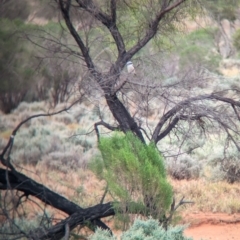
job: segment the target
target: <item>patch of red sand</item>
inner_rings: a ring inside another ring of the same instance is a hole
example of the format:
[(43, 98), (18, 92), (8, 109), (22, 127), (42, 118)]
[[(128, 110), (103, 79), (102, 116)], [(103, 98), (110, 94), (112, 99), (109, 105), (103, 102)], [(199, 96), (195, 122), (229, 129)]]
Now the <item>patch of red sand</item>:
[(197, 214), (185, 215), (184, 219), (186, 223), (190, 223), (190, 225), (185, 231), (185, 236), (191, 237), (195, 240), (240, 240), (240, 214), (229, 214), (215, 213), (217, 214), (211, 213), (195, 213)]

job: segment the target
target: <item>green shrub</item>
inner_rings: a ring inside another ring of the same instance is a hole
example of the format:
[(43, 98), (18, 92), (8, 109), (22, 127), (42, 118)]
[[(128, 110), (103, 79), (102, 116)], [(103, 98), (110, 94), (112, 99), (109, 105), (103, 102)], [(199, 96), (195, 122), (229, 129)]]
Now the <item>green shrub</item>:
[[(158, 239), (165, 240), (190, 240), (193, 238), (188, 238), (183, 235), (184, 228), (183, 226), (171, 227), (170, 226), (168, 230), (166, 230), (160, 226), (157, 220), (150, 219), (146, 221), (144, 221), (137, 219), (129, 230), (123, 233), (120, 239), (123, 240), (160, 240)], [(90, 237), (91, 240), (115, 240), (118, 238), (116, 237), (111, 235), (109, 232), (98, 229), (95, 234)]]
[(202, 67), (207, 69), (211, 71), (215, 71), (216, 72), (219, 66), (219, 63), (221, 59), (220, 55), (217, 52), (215, 48), (214, 37), (217, 32), (217, 28), (208, 28), (206, 29), (198, 29), (190, 33), (180, 40), (178, 44), (175, 49), (176, 52), (180, 57), (179, 61), (181, 68), (191, 68)]
[(237, 9), (240, 3), (239, 0), (205, 0), (203, 4), (204, 4), (205, 7), (210, 14), (213, 19), (217, 21), (220, 21), (224, 19), (228, 19), (228, 20), (232, 21), (236, 20), (238, 13), (237, 14)]
[(169, 175), (175, 179), (180, 180), (185, 179), (189, 180), (190, 179), (195, 179), (199, 178), (201, 169), (202, 168), (201, 165), (198, 160), (195, 159), (188, 155), (183, 155), (185, 156), (181, 156), (176, 159), (169, 159), (167, 163), (167, 167)]
[(100, 140), (99, 147), (102, 155), (102, 159), (99, 157), (91, 164), (92, 170), (96, 173), (99, 178), (103, 179), (107, 182), (109, 191), (119, 202), (119, 199), (125, 208), (124, 203), (134, 202), (139, 204), (137, 206), (146, 206), (146, 215), (151, 215), (155, 218), (161, 219), (170, 205), (172, 200), (172, 187), (167, 181), (165, 168), (162, 156), (161, 156), (153, 144), (145, 145), (131, 133), (128, 133), (124, 136), (119, 133), (115, 133), (112, 137), (107, 138), (103, 138)]
[(238, 150), (234, 144), (230, 142), (226, 143), (226, 139), (218, 135), (214, 137), (214, 134), (212, 134), (213, 138), (211, 139), (214, 140), (206, 143), (200, 148), (194, 151), (196, 159), (201, 163), (205, 162), (205, 164), (201, 164), (203, 168), (203, 173), (206, 177), (215, 182), (222, 181), (226, 181), (230, 183), (240, 182), (240, 154)]
[(220, 60), (220, 56), (210, 51), (208, 46), (204, 46), (192, 45), (193, 44), (181, 49), (180, 54), (180, 63), (181, 67), (186, 67), (188, 68), (192, 66), (200, 66), (205, 68), (211, 71), (216, 71), (219, 65)]
[(216, 28), (201, 28), (199, 29), (198, 29), (189, 33), (189, 34), (185, 36), (185, 42), (186, 46), (191, 42), (192, 44), (196, 44), (202, 46), (206, 46), (213, 47), (214, 45), (214, 41), (213, 36), (217, 33), (218, 29)]
[(236, 51), (240, 51), (240, 29), (236, 30), (236, 31), (233, 36), (233, 43), (234, 47), (238, 50)]
[(24, 42), (19, 33), (25, 31), (29, 31), (32, 29), (32, 25), (26, 24), (18, 19), (11, 21), (7, 19), (0, 19), (0, 64), (1, 79), (0, 90), (0, 108), (3, 112), (8, 113), (13, 109), (17, 107), (19, 103), (23, 100), (31, 88), (33, 81), (32, 79), (34, 74), (34, 58), (30, 59), (33, 54), (33, 50)]
[[(54, 106), (58, 103), (68, 101), (74, 94), (76, 89), (74, 84), (78, 81), (79, 71), (79, 64), (73, 63), (73, 59), (66, 54), (62, 53), (61, 48), (63, 44), (68, 42), (68, 36), (64, 31), (64, 25), (57, 23), (49, 22), (46, 26), (41, 26), (24, 23), (22, 20), (16, 19), (12, 20), (0, 18), (0, 70), (1, 74), (0, 95), (0, 109), (5, 113), (9, 113), (18, 106), (21, 101), (34, 101), (45, 100), (50, 98)], [(57, 43), (56, 38), (62, 38)], [(53, 57), (53, 52), (56, 53)]]
[(16, 239), (27, 239), (26, 235), (33, 231), (37, 228), (41, 228), (44, 231), (45, 228), (50, 228), (52, 225), (52, 220), (50, 214), (46, 213), (44, 215), (40, 215), (40, 214), (36, 216), (32, 219), (30, 220), (26, 218), (22, 217), (23, 218), (15, 218), (14, 221), (10, 219), (2, 224), (1, 223), (0, 230), (0, 239), (9, 239), (7, 240)]

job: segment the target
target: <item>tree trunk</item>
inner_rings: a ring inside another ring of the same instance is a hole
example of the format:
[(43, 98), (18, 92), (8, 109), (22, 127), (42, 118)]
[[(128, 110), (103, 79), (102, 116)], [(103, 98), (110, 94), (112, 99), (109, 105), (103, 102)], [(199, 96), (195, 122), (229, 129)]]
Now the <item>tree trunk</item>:
[(144, 144), (145, 142), (145, 141), (141, 132), (137, 124), (130, 114), (126, 108), (118, 98), (116, 94), (110, 95), (105, 94), (105, 97), (110, 110), (112, 113), (114, 117), (118, 122), (122, 131), (125, 132), (130, 131), (134, 133)]

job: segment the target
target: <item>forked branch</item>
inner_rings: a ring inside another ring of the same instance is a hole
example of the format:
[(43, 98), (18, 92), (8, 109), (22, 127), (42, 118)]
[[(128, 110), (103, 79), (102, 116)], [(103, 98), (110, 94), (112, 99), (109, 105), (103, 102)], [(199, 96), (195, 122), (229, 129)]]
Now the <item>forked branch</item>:
[[(234, 110), (236, 115), (238, 116), (237, 112), (236, 107), (240, 107), (240, 102), (230, 98), (219, 96), (216, 94), (206, 94), (204, 95), (200, 95), (196, 97), (189, 98), (180, 102), (171, 109), (165, 114), (162, 116), (160, 120), (156, 126), (152, 136), (152, 141), (156, 143), (169, 134), (171, 130), (175, 127), (179, 120), (199, 120), (199, 118), (204, 117), (211, 118), (226, 128), (226, 124), (222, 124), (224, 123), (216, 116), (211, 114), (214, 114), (212, 113), (196, 113), (193, 115), (188, 116), (184, 116), (181, 112), (182, 109), (190, 107), (191, 105), (192, 104), (198, 101), (217, 101), (220, 103), (225, 103), (229, 104), (229, 107), (233, 107)], [(169, 125), (162, 131), (163, 126), (168, 122), (169, 121), (170, 121)], [(172, 122), (170, 119), (173, 118)]]
[[(70, 215), (77, 212), (86, 211), (76, 204), (67, 199), (51, 190), (43, 185), (38, 183), (32, 179), (21, 173), (17, 172), (17, 177), (15, 172), (0, 168), (0, 190), (9, 190), (9, 183), (12, 190), (17, 190), (23, 192), (27, 196), (31, 195), (42, 201), (44, 203), (49, 205)], [(111, 231), (103, 222), (96, 217), (90, 226), (91, 230), (93, 230), (97, 227), (99, 227), (109, 231)], [(63, 229), (66, 227), (63, 225)]]

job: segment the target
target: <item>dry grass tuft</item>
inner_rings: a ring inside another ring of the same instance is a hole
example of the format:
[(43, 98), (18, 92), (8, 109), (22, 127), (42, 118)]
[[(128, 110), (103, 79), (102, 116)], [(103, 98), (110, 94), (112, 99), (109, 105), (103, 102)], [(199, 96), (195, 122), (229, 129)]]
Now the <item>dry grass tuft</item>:
[(187, 180), (178, 181), (170, 180), (173, 186), (177, 199), (179, 199), (184, 196), (186, 199), (194, 202), (194, 204), (190, 204), (181, 209), (181, 212), (190, 213), (202, 211), (200, 212), (211, 212), (216, 213), (218, 212), (231, 214), (236, 213), (240, 213), (240, 201), (239, 203), (240, 186), (238, 183), (232, 184), (223, 181), (217, 182), (210, 182), (203, 179), (197, 180), (191, 180), (187, 181)]

